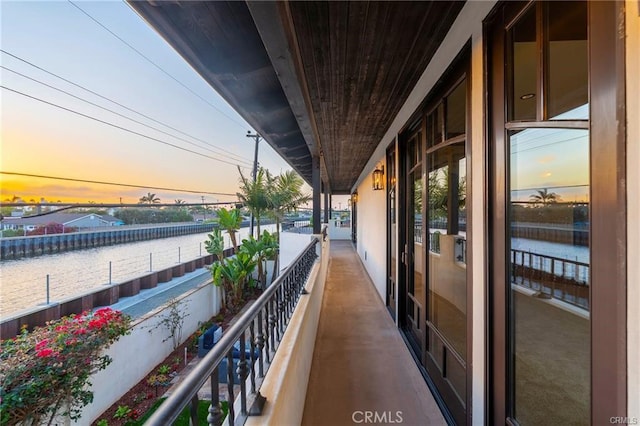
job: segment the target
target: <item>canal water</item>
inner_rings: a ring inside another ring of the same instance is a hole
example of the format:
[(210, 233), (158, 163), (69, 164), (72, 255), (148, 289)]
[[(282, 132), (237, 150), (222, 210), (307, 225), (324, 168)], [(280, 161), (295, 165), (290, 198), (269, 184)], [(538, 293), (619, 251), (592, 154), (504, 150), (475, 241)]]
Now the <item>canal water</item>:
[[(99, 288), (110, 283), (117, 283), (146, 274), (150, 271), (162, 270), (180, 263), (186, 262), (207, 254), (203, 243), (207, 238), (207, 233), (182, 236), (95, 248), (15, 260), (4, 260), (0, 262), (0, 317), (4, 318), (12, 314), (47, 302), (47, 274), (49, 278), (49, 302), (58, 301)], [(237, 242), (248, 236), (249, 228), (242, 228)], [(226, 248), (231, 246), (228, 235), (223, 232)], [(275, 230), (274, 224), (261, 227), (271, 232)]]

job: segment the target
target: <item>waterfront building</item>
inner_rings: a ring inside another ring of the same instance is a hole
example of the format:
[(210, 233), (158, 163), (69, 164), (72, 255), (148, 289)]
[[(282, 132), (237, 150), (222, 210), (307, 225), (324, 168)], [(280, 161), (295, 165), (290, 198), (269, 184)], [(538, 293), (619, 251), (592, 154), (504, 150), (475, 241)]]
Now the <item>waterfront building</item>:
[(92, 213), (52, 213), (43, 216), (27, 217), (11, 217), (3, 218), (0, 222), (1, 230), (19, 230), (32, 231), (39, 227), (43, 227), (49, 224), (60, 224), (67, 228), (76, 228), (81, 229), (106, 227), (124, 225), (123, 221), (110, 215), (100, 215)]
[[(405, 382), (426, 381), (446, 421), (457, 424), (600, 424), (640, 422), (640, 237), (640, 145), (640, 7), (637, 1), (533, 2), (470, 1), (466, 2), (130, 2), (130, 4), (313, 187), (313, 229), (320, 234), (322, 196), (326, 206), (331, 195), (351, 194), (351, 219), (353, 248), (379, 296), (402, 339), (390, 339), (380, 346), (397, 345), (410, 352), (417, 367)], [(386, 404), (392, 397), (411, 401), (416, 396), (390, 384), (379, 389), (339, 389), (331, 395), (333, 411), (351, 407), (338, 424), (384, 419), (388, 423), (408, 421), (410, 415)], [(367, 357), (382, 347), (368, 347), (333, 371), (311, 371), (311, 375), (345, 375), (353, 364), (368, 365), (371, 377), (387, 364), (367, 364)], [(552, 241), (567, 248), (558, 254), (537, 250), (521, 240)], [(344, 309), (345, 329), (366, 327), (348, 320), (368, 307), (352, 305)], [(349, 406), (361, 393), (381, 395), (376, 406)], [(575, 246), (585, 250), (586, 258), (573, 259)], [(336, 340), (336, 352), (353, 343)], [(302, 389), (295, 389), (290, 401), (299, 400)]]

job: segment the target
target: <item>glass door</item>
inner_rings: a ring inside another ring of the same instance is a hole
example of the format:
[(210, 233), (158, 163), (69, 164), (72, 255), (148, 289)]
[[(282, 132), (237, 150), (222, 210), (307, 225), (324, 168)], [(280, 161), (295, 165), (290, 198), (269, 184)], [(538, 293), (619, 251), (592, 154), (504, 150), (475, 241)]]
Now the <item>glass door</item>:
[(463, 77), (453, 84), (443, 96), (435, 100), (435, 106), (426, 117), (426, 166), (428, 187), (427, 192), (427, 278), (427, 346), (426, 367), (457, 424), (466, 424), (467, 378), (467, 272), (466, 261), (467, 235), (466, 184), (467, 178), (466, 143), (467, 79)]
[(405, 178), (406, 186), (406, 237), (403, 254), (406, 278), (406, 291), (403, 299), (405, 316), (403, 323), (410, 342), (419, 359), (423, 358), (425, 343), (425, 277), (425, 268), (423, 244), (423, 238), (425, 231), (423, 225), (423, 196), (424, 189), (422, 173), (422, 153), (421, 132), (416, 132), (410, 138), (407, 144), (406, 156), (406, 174)]
[(611, 218), (624, 216), (624, 191), (618, 190), (624, 178), (624, 129), (619, 127), (616, 68), (616, 5), (611, 2), (560, 1), (556, 2), (506, 3), (499, 9), (489, 35), (491, 137), (490, 216), (491, 237), (489, 286), (491, 331), (490, 384), (491, 423), (526, 425), (549, 424), (605, 424), (626, 408), (625, 321), (618, 308), (625, 305), (625, 232)]
[(387, 304), (387, 308), (394, 319), (396, 318), (397, 266), (397, 231), (396, 208), (396, 185), (395, 148), (395, 141), (387, 152), (386, 170), (387, 180), (387, 245), (387, 295), (386, 300)]

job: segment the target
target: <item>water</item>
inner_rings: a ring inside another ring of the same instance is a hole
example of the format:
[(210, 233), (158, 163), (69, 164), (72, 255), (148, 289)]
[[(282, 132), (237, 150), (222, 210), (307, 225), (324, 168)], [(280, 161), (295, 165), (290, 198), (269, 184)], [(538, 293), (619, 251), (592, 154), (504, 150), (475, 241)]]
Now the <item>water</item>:
[[(110, 283), (118, 283), (147, 273), (151, 270), (156, 271), (189, 261), (207, 254), (203, 244), (208, 234), (203, 233), (89, 249), (15, 260), (5, 260), (0, 263), (0, 316), (4, 317), (46, 302), (47, 293), (46, 289), (47, 275), (49, 275), (50, 302), (60, 301), (101, 287)], [(242, 228), (237, 242), (248, 236), (249, 228)], [(226, 248), (231, 246), (228, 235), (223, 232)], [(271, 231), (275, 229), (274, 224), (260, 227)]]
[(574, 261), (589, 263), (589, 247), (544, 241), (521, 238), (511, 238), (511, 249), (520, 250), (533, 253)]

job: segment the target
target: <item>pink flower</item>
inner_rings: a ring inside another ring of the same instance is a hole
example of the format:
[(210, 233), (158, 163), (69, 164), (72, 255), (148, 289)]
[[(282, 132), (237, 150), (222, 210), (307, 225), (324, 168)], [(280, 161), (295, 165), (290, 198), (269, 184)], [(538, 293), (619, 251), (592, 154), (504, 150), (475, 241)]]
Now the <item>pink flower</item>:
[(97, 329), (101, 328), (108, 323), (107, 322), (105, 319), (101, 318), (96, 318), (89, 321), (88, 325), (89, 329)]
[(42, 340), (37, 343), (36, 342), (35, 348), (37, 351), (42, 349), (45, 348), (49, 341), (47, 339), (43, 339), (45, 340)]
[(72, 333), (75, 335), (82, 335), (87, 334), (87, 329), (85, 328), (78, 328)]
[(57, 355), (56, 351), (55, 353), (51, 348), (45, 348), (36, 352), (36, 356), (41, 358), (44, 357), (48, 357)]

